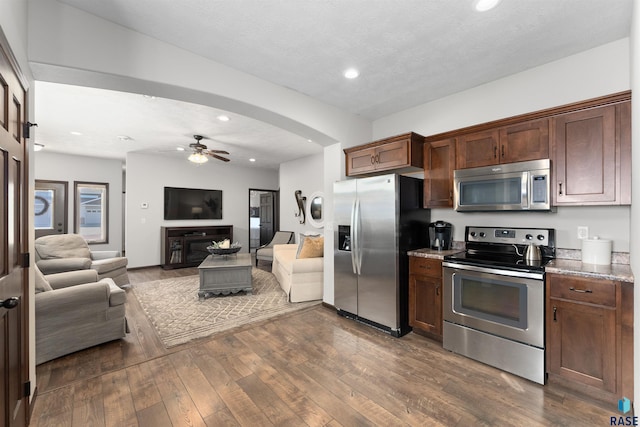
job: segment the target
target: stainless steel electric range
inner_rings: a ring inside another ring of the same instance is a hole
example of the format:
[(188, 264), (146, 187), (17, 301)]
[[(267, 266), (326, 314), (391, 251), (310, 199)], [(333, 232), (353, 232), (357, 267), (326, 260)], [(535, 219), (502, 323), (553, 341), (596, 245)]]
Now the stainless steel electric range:
[[(555, 257), (555, 229), (500, 227), (469, 227), (465, 229), (466, 252), (444, 257), (443, 266), (443, 347), (447, 349), (520, 376), (541, 384), (545, 382), (544, 329), (544, 266)], [(524, 255), (527, 250), (535, 250), (538, 260), (528, 260)]]

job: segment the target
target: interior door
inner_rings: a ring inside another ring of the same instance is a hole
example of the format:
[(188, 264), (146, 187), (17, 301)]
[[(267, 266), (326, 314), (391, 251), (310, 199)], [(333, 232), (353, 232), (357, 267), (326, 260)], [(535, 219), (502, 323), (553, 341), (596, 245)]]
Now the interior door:
[(260, 193), (260, 246), (270, 242), (274, 234), (274, 212), (273, 193), (270, 192)]
[(28, 376), (28, 327), (27, 318), (29, 305), (26, 289), (28, 270), (23, 267), (23, 258), (28, 246), (26, 213), (27, 197), (27, 179), (28, 163), (26, 143), (23, 133), (23, 125), (26, 121), (26, 83), (17, 70), (15, 58), (11, 55), (5, 37), (0, 31), (0, 161), (2, 165), (2, 172), (0, 176), (0, 301), (0, 379), (1, 383), (0, 388), (0, 425), (11, 427), (21, 427), (27, 425), (28, 413), (28, 397), (25, 389)]
[(68, 183), (63, 181), (35, 180), (34, 220), (35, 236), (36, 238), (47, 235), (54, 234), (67, 234), (67, 214), (67, 199)]

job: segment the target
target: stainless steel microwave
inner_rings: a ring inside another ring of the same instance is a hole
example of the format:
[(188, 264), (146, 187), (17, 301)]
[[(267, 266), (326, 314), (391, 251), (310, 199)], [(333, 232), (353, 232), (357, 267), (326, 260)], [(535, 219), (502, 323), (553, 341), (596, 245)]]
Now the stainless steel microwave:
[(454, 170), (454, 206), (456, 211), (468, 212), (477, 211), (551, 211), (550, 188), (550, 159), (538, 160), (482, 167), (458, 170)]

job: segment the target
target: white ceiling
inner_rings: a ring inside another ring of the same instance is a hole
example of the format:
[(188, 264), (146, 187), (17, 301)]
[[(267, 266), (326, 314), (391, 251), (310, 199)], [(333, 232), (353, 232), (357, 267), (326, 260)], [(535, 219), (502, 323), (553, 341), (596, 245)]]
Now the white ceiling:
[[(64, 3), (145, 34), (372, 120), (628, 36), (633, 0), (504, 0), (493, 10), (479, 14), (473, 8), (473, 0), (158, 0), (59, 0)], [(290, 133), (245, 117), (229, 114), (231, 121), (224, 123), (210, 119), (224, 112), (206, 107), (163, 99), (150, 99), (135, 95), (39, 82), (36, 87), (37, 138), (52, 150), (70, 152), (80, 149), (83, 154), (111, 157), (124, 157), (123, 150), (146, 151), (170, 151), (177, 145), (187, 146), (196, 132), (213, 139), (205, 142), (210, 148), (230, 151), (233, 164), (244, 165), (249, 157), (257, 158), (256, 166), (275, 167), (281, 162), (321, 152), (320, 146)], [(360, 78), (348, 81), (341, 75), (347, 67), (359, 68)], [(71, 129), (85, 134), (75, 140), (69, 137)], [(134, 141), (121, 142), (116, 135), (129, 135)]]

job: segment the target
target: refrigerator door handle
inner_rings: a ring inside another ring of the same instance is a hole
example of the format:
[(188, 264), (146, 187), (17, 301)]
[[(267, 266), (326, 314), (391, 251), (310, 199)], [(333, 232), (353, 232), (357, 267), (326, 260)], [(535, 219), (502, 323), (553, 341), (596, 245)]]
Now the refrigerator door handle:
[(353, 273), (358, 275), (356, 264), (356, 244), (355, 235), (356, 237), (355, 228), (355, 221), (356, 213), (357, 199), (353, 201), (351, 212), (350, 230), (351, 252), (351, 258)]
[(355, 208), (355, 243), (354, 245), (356, 250), (355, 252), (356, 260), (356, 265), (357, 275), (361, 275), (362, 254), (360, 244), (361, 243), (360, 230), (361, 221), (360, 200), (361, 199), (357, 198)]

